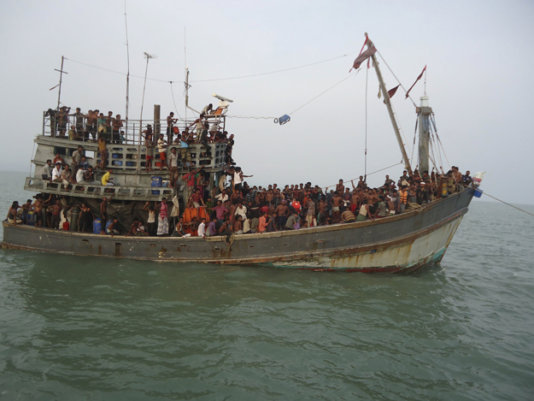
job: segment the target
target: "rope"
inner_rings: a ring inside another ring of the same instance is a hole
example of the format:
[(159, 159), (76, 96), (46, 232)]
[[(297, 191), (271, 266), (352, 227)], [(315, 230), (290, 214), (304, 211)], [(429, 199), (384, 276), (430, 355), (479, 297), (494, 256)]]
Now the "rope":
[(176, 104), (174, 94), (173, 85), (172, 87), (173, 81), (169, 81), (170, 85), (170, 89), (173, 103), (174, 107), (174, 109), (179, 119), (183, 119), (182, 118), (179, 113)]
[[(407, 92), (407, 90), (395, 74), (385, 59), (379, 51), (377, 49), (377, 52), (384, 63), (390, 72), (397, 81), (397, 82), (401, 87), (406, 94)], [(412, 96), (408, 96), (408, 97), (411, 101), (414, 107), (417, 107), (415, 101), (410, 97)]]
[[(332, 89), (353, 76), (354, 75), (348, 75), (348, 76), (337, 82), (321, 92), (288, 114), (291, 116), (295, 113), (314, 101)], [(279, 117), (261, 116), (246, 116), (228, 115), (227, 117), (235, 118), (252, 119), (276, 119)], [(359, 71), (357, 69), (355, 76)]]
[(374, 171), (368, 174), (369, 175), (373, 175), (377, 173), (388, 169), (403, 163), (403, 161), (399, 162), (398, 162), (387, 167), (385, 167), (381, 169)]
[(343, 58), (348, 56), (344, 54), (342, 55), (327, 59), (311, 63), (298, 66), (292, 67), (276, 70), (265, 72), (260, 73), (248, 74), (240, 76), (229, 77), (219, 78), (215, 78), (199, 80), (195, 80), (191, 81), (192, 83), (207, 82), (221, 81), (230, 80), (234, 80), (250, 78), (274, 74), (284, 72), (300, 69), (320, 64)]
[[(342, 55), (319, 61), (303, 65), (266, 72), (232, 77), (198, 80), (191, 81), (192, 83), (207, 82), (230, 80), (234, 80), (261, 76), (296, 70), (320, 64), (346, 57), (348, 56), (345, 54)], [(126, 75), (126, 73), (85, 62), (65, 57), (65, 59), (77, 64), (115, 74)], [(145, 78), (149, 81), (168, 83), (171, 80), (165, 79), (150, 78)], [(144, 76), (132, 74), (129, 76), (137, 78), (144, 79)]]
[[(380, 172), (396, 166), (399, 165), (403, 164), (403, 161), (402, 161), (391, 165), (372, 172), (368, 174), (368, 176), (373, 175)], [(359, 179), (359, 176), (358, 178), (354, 178), (343, 181), (344, 184)], [(337, 184), (329, 185), (324, 187), (325, 191), (330, 187), (334, 187), (338, 184), (336, 183)]]
[[(292, 115), (315, 100), (327, 92), (343, 82), (353, 76), (349, 74), (349, 75), (323, 91), (302, 105), (290, 113), (287, 114)], [(356, 73), (357, 74), (359, 70), (357, 70)]]
[(438, 134), (437, 127), (435, 122), (435, 118), (434, 113), (432, 113), (431, 118), (432, 125), (434, 129), (436, 137), (437, 137), (438, 144), (439, 144), (446, 160), (448, 165), (450, 165), (448, 158), (446, 154), (445, 149)]
[(534, 213), (532, 213), (528, 211), (511, 204), (500, 199), (487, 193), (488, 192), (483, 192), (483, 194), (488, 196), (491, 198), (500, 202), (517, 210), (527, 214), (533, 217), (534, 217)]
[(274, 119), (279, 117), (267, 116), (246, 116), (230, 115), (226, 115), (227, 118), (231, 118), (246, 119)]

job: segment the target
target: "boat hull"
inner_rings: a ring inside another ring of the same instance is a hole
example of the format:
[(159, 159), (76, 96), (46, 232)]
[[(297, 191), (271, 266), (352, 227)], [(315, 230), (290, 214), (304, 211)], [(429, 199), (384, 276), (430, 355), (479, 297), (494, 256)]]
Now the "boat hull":
[(461, 192), (406, 213), (377, 220), (317, 227), (292, 231), (199, 238), (110, 236), (69, 232), (3, 223), (4, 233), (3, 247), (84, 256), (99, 256), (168, 262), (267, 265), (290, 268), (337, 271), (387, 272), (411, 271), (426, 265), (440, 263), (468, 207), (473, 195), (473, 190), (468, 188)]

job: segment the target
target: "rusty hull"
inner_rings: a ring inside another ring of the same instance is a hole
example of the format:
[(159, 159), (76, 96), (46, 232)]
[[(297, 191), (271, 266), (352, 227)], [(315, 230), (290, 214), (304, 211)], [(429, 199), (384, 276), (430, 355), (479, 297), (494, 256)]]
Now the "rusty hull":
[(3, 248), (20, 249), (84, 256), (100, 256), (166, 262), (265, 265), (288, 268), (334, 271), (388, 272), (411, 271), (426, 265), (439, 263), (451, 241), (473, 196), (473, 190), (468, 188), (461, 192), (431, 203), (421, 208), (397, 215), (376, 220), (269, 233), (206, 237), (146, 237), (112, 236), (69, 232), (3, 223), (4, 233)]

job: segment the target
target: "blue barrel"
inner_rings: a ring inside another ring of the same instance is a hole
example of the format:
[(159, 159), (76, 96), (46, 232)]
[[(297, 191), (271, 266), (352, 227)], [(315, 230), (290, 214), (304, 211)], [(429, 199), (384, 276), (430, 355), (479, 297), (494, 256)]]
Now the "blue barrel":
[[(162, 185), (162, 177), (157, 176), (153, 176), (152, 179), (151, 186), (154, 187), (161, 187)], [(155, 195), (157, 195), (161, 192), (158, 190), (152, 190), (152, 194)]]
[(96, 234), (100, 234), (100, 233), (102, 230), (102, 222), (100, 218), (95, 218), (93, 222), (93, 233)]
[(474, 192), (474, 196), (477, 198), (480, 198), (482, 196), (483, 192), (484, 191), (478, 188), (476, 188)]
[(33, 226), (35, 225), (36, 217), (36, 215), (34, 211), (29, 211), (26, 218), (26, 224)]

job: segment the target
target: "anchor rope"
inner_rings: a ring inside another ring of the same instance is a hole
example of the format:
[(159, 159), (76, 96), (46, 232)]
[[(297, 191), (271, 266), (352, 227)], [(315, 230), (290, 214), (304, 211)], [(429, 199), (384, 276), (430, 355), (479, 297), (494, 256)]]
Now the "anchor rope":
[(534, 213), (533, 213), (521, 208), (502, 200), (486, 192), (483, 192), (483, 194), (488, 196), (491, 198), (504, 204), (515, 209), (531, 216), (534, 217)]

